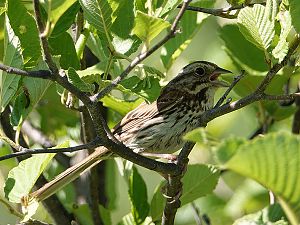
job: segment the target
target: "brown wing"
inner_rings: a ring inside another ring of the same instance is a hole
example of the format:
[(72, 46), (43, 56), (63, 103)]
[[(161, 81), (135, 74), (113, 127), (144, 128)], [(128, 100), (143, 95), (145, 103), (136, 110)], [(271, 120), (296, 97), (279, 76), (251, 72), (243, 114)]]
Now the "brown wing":
[(143, 124), (154, 118), (163, 114), (167, 111), (176, 106), (177, 101), (180, 96), (181, 95), (177, 92), (173, 93), (175, 92), (169, 91), (171, 92), (164, 93), (163, 98), (161, 94), (158, 100), (154, 102), (151, 104), (143, 103), (140, 105), (135, 109), (129, 112), (115, 127), (113, 133), (119, 135), (132, 129), (138, 130), (139, 128), (143, 126)]

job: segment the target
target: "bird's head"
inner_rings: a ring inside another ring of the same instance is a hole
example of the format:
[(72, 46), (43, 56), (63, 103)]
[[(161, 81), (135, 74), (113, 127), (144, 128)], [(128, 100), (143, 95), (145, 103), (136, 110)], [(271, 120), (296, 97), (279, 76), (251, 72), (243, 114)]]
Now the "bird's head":
[(172, 79), (167, 86), (172, 87), (177, 86), (174, 88), (181, 88), (186, 91), (190, 92), (191, 94), (195, 94), (199, 92), (205, 88), (213, 88), (215, 89), (219, 87), (228, 87), (227, 83), (218, 79), (220, 74), (231, 73), (231, 72), (225, 69), (219, 67), (215, 64), (210, 62), (204, 61), (196, 61), (189, 64), (184, 67), (175, 78)]

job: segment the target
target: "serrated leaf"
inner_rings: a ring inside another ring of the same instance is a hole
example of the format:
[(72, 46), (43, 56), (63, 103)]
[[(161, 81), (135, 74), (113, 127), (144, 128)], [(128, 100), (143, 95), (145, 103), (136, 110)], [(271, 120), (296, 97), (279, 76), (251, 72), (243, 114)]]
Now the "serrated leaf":
[(271, 43), (275, 33), (275, 16), (277, 13), (277, 0), (268, 0), (265, 7), (259, 4), (256, 4), (252, 7), (246, 7), (242, 9), (238, 15), (238, 25), (241, 32), (245, 37), (249, 41), (254, 44), (259, 48), (263, 50), (267, 50)]
[[(178, 26), (181, 32), (176, 34), (175, 38), (168, 41), (163, 47), (161, 54), (161, 59), (165, 67), (165, 68), (169, 69), (172, 64), (188, 46), (193, 38), (197, 33), (200, 29), (203, 23), (208, 16), (207, 14), (197, 13), (186, 11), (180, 21)], [(208, 2), (204, 1), (197, 2), (195, 6), (200, 7), (212, 7), (215, 2), (214, 0)]]
[(297, 0), (289, 0), (290, 13), (291, 15), (292, 23), (297, 32), (300, 33), (300, 22), (299, 18), (300, 12), (300, 8), (299, 1)]
[(300, 183), (300, 172), (298, 166), (300, 162), (300, 141), (299, 137), (286, 133), (273, 133), (250, 141), (240, 146), (237, 153), (226, 163), (226, 168), (245, 176), (255, 180), (272, 191), (275, 195), (281, 199), (285, 211), (289, 219), (292, 224), (299, 224), (300, 218), (300, 189), (298, 187)]
[[(11, 28), (9, 20), (7, 16), (5, 19), (4, 42), (4, 53), (3, 64), (22, 69), (23, 65), (22, 55), (21, 57), (20, 43), (18, 37), (14, 33), (13, 29)], [(19, 83), (21, 76), (7, 73), (0, 69), (0, 108), (1, 106), (0, 112), (2, 112), (14, 96), (18, 89)]]
[(279, 41), (276, 46), (273, 50), (272, 53), (275, 58), (279, 59), (279, 62), (281, 62), (286, 55), (288, 51), (288, 44), (287, 40), (286, 40), (291, 29), (292, 28), (291, 19), (290, 13), (287, 11), (283, 11), (285, 12), (281, 12), (277, 15), (279, 16), (279, 20), (281, 27), (281, 32), (279, 37)]
[(159, 18), (153, 17), (155, 16), (150, 16), (140, 11), (137, 11), (137, 14), (135, 20), (135, 24), (133, 30), (132, 29), (133, 34), (137, 35), (141, 40), (145, 42), (149, 42), (155, 38), (159, 33), (165, 29), (170, 26), (170, 23)]
[(8, 0), (7, 5), (7, 15), (10, 21), (10, 24), (15, 34), (19, 38), (22, 51), (22, 55), (24, 60), (24, 65), (26, 68), (30, 68), (36, 65), (37, 61), (41, 56), (41, 49), (38, 30), (36, 24), (36, 22), (32, 15), (28, 12), (20, 0)]
[(136, 225), (137, 224), (141, 224), (146, 218), (148, 214), (149, 210), (149, 205), (147, 201), (147, 188), (145, 183), (143, 179), (135, 167), (133, 167), (132, 172), (129, 178), (129, 195), (131, 202), (131, 212), (133, 216)]
[[(49, 163), (55, 155), (55, 153), (48, 153), (46, 154), (41, 154), (35, 155), (19, 163), (18, 167), (15, 167), (9, 172), (7, 180), (6, 179), (4, 190), (6, 198), (8, 198), (10, 202), (21, 203), (23, 197), (27, 196), (38, 178), (45, 169)], [(70, 143), (66, 142), (66, 143), (62, 144), (56, 147), (68, 147)]]
[(95, 88), (94, 85), (86, 83), (81, 79), (74, 68), (70, 67), (68, 70), (67, 77), (68, 77), (68, 81), (79, 89), (84, 92), (88, 92), (92, 93), (93, 92)]
[(86, 19), (90, 24), (94, 26), (101, 35), (101, 38), (106, 40), (107, 43), (111, 43), (111, 35), (110, 30), (112, 23), (112, 14), (113, 12), (110, 5), (109, 5), (107, 0), (79, 0), (79, 1), (81, 5)]
[(182, 179), (183, 185), (183, 193), (180, 199), (182, 203), (182, 205), (189, 203), (201, 197), (211, 193), (215, 188), (219, 179), (220, 173), (215, 167), (208, 165), (200, 164), (196, 164), (194, 165), (189, 165), (187, 171), (185, 175)]

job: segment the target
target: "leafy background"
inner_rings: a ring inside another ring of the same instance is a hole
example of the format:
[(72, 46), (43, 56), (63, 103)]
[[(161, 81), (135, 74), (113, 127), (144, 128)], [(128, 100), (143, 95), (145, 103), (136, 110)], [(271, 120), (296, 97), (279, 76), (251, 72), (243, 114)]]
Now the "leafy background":
[[(212, 224), (238, 224), (246, 221), (287, 223), (282, 220), (284, 214), (278, 204), (269, 208), (269, 194), (265, 186), (281, 197), (279, 202), (289, 203), (291, 213), (299, 215), (299, 194), (297, 190), (299, 179), (297, 172), (299, 155), (299, 139), (278, 131), (287, 131), (291, 129), (292, 115), (295, 110), (292, 106), (283, 109), (277, 103), (256, 103), (233, 113), (220, 117), (209, 123), (206, 129), (197, 129), (185, 138), (198, 142), (190, 157), (191, 164), (184, 179), (183, 206), (179, 211), (176, 218), (176, 224), (195, 224), (190, 202), (193, 201), (200, 211), (211, 219)], [(268, 69), (265, 58), (274, 62), (282, 59), (287, 51), (287, 39), (292, 23), (298, 33), (300, 29), (296, 14), (300, 11), (296, 0), (289, 0), (292, 9), (290, 14), (281, 15), (286, 19), (275, 23), (277, 9), (277, 0), (267, 0), (268, 8), (258, 5), (239, 14), (236, 23), (208, 15), (187, 12), (180, 23), (181, 33), (146, 60), (125, 80), (121, 84), (113, 94), (105, 97), (102, 101), (108, 108), (108, 122), (111, 127), (124, 115), (144, 100), (151, 102), (157, 98), (161, 85), (171, 79), (184, 66), (193, 60), (204, 60), (211, 61), (237, 74), (244, 68), (248, 74), (236, 87), (230, 95), (233, 99), (243, 97), (253, 91)], [(113, 7), (107, 7), (106, 1), (78, 1), (58, 1), (53, 7), (50, 19), (52, 25), (49, 43), (56, 62), (67, 71), (69, 80), (83, 91), (91, 92), (95, 89), (94, 80), (102, 88), (110, 82), (99, 79), (99, 74), (116, 76), (128, 63), (122, 59), (123, 66), (114, 63), (108, 71), (106, 66), (112, 57), (108, 49), (118, 51), (117, 59), (135, 55), (142, 42), (145, 48), (157, 42), (165, 33), (164, 29), (168, 28), (175, 14), (170, 14), (167, 20), (154, 20), (147, 14), (149, 8), (144, 7), (145, 1), (133, 1), (126, 4), (115, 1), (109, 1)], [(7, 77), (1, 72), (2, 79), (0, 100), (2, 110), (10, 101), (14, 107), (11, 121), (17, 130), (26, 118), (53, 140), (60, 144), (69, 139), (77, 143), (80, 139), (78, 114), (65, 108), (60, 102), (57, 91), (62, 91), (51, 83), (37, 80), (33, 81), (11, 75)], [(106, 215), (106, 223), (111, 224), (150, 221), (149, 215), (155, 220), (160, 218), (164, 200), (160, 194), (161, 177), (153, 172), (118, 161), (108, 160), (108, 174), (110, 178), (106, 188), (110, 201), (108, 209), (100, 208), (101, 216)], [(10, 25), (4, 22), (4, 14), (1, 15), (0, 52), (3, 63), (9, 63), (13, 58), (14, 66), (29, 69), (44, 69), (45, 65), (40, 60), (41, 53), (40, 46), (36, 45), (37, 31), (31, 25), (30, 36), (26, 36), (23, 25), (34, 23), (33, 17), (25, 10), (32, 10), (31, 4), (20, 5), (17, 0), (8, 0), (7, 17), (12, 21), (7, 33), (3, 30)], [(92, 31), (87, 43), (95, 55), (103, 61), (85, 70), (76, 72), (80, 66), (78, 58), (81, 46), (74, 46), (70, 35), (67, 31), (81, 3), (84, 14), (94, 28), (86, 27)], [(67, 209), (74, 212), (84, 224), (92, 224), (87, 205), (73, 206), (76, 199), (74, 185), (69, 185), (57, 194)], [(1, 161), (0, 183), (6, 186), (6, 194), (2, 190), (0, 200), (6, 201), (5, 195), (13, 202), (19, 202), (18, 191), (12, 191), (13, 197), (7, 196), (10, 181), (5, 178), (16, 178), (15, 170), (10, 171), (17, 163), (13, 160)], [(257, 128), (271, 117), (277, 122), (268, 130), (271, 134), (263, 140), (246, 141)], [(290, 70), (283, 70), (268, 89), (269, 93), (278, 94), (282, 93), (282, 87), (289, 77)], [(15, 223), (16, 219), (0, 201), (0, 224)], [(218, 8), (227, 4), (223, 1), (212, 1), (203, 0), (195, 2), (197, 6)], [(44, 172), (49, 179), (59, 173), (63, 167), (53, 160), (49, 169)], [(173, 1), (168, 2), (162, 9), (153, 13), (164, 18), (173, 7), (181, 1)], [(50, 217), (41, 205), (33, 218), (51, 222)], [(25, 85), (33, 97), (27, 107), (26, 98), (20, 88)], [(16, 35), (20, 38), (10, 44), (4, 42), (4, 35), (13, 39)], [(8, 154), (9, 150), (6, 145), (1, 145), (0, 155)], [(296, 72), (292, 77), (292, 89), (300, 76)], [(253, 23), (260, 15), (263, 19), (259, 25), (249, 23), (249, 17)], [(222, 169), (227, 169), (220, 178), (220, 168), (212, 165), (223, 165)], [(13, 83), (12, 90), (3, 91), (9, 83)], [(22, 51), (23, 59), (18, 51), (20, 46), (28, 51)], [(42, 161), (38, 157), (27, 163)], [(222, 78), (231, 82), (232, 75)], [(220, 97), (224, 90), (219, 90), (216, 97)], [(46, 2), (43, 6), (45, 13), (48, 11)], [(159, 5), (163, 1), (151, 1)], [(284, 181), (289, 174), (286, 187)], [(258, 158), (267, 164), (254, 160)], [(4, 48), (9, 53), (4, 56)], [(137, 13), (133, 14), (133, 6)], [(272, 172), (264, 175), (264, 171)], [(18, 14), (14, 9), (18, 7)], [(275, 165), (276, 158), (279, 163)], [(166, 78), (163, 74), (166, 70)]]

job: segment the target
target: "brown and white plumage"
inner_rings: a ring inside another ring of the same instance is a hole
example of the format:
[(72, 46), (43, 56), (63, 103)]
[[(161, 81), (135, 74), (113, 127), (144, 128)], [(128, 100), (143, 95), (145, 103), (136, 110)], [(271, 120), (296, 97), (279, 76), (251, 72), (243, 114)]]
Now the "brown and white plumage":
[[(117, 139), (124, 143), (128, 147), (137, 152), (158, 153), (172, 153), (180, 149), (184, 144), (182, 136), (197, 127), (197, 121), (203, 112), (213, 107), (214, 94), (217, 88), (227, 86), (227, 84), (217, 79), (221, 73), (229, 73), (230, 71), (220, 68), (215, 64), (203, 61), (196, 61), (184, 67), (175, 78), (174, 77), (162, 91), (157, 101), (150, 104), (143, 103), (135, 109), (128, 113), (114, 129), (113, 133)], [(53, 190), (53, 187), (60, 187), (72, 181), (84, 171), (100, 162), (103, 158), (113, 154), (102, 146), (93, 153), (81, 162), (68, 169), (36, 192), (32, 193), (32, 197), (48, 196), (51, 194), (49, 190)]]

